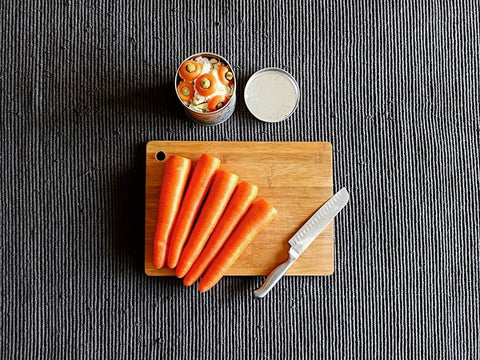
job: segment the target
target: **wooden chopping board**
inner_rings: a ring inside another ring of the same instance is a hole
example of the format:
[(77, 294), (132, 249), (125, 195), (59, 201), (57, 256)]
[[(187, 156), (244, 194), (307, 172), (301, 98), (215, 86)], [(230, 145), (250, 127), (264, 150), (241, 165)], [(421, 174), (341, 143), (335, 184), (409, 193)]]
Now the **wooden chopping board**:
[[(332, 145), (327, 142), (202, 142), (152, 141), (147, 144), (146, 153), (146, 196), (145, 219), (145, 274), (152, 276), (174, 276), (174, 271), (166, 268), (158, 270), (153, 267), (153, 245), (152, 241), (156, 224), (158, 200), (165, 160), (159, 161), (163, 152), (167, 157), (171, 154), (175, 154), (190, 158), (194, 165), (202, 153), (208, 153), (219, 158), (222, 162), (221, 167), (240, 176), (238, 181), (245, 180), (255, 184), (260, 188), (257, 198), (264, 198), (278, 210), (278, 215), (268, 227), (256, 237), (237, 261), (229, 270), (227, 275), (266, 275), (279, 264), (287, 259), (289, 246), (288, 241), (310, 216), (333, 195), (332, 154)], [(334, 227), (332, 221), (322, 233), (300, 257), (289, 270), (287, 275), (331, 275), (334, 270)]]

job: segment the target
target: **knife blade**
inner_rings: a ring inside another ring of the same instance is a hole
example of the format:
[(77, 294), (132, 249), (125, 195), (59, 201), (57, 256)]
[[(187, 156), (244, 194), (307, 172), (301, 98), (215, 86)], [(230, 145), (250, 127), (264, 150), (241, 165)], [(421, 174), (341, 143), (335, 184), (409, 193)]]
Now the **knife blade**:
[(263, 298), (276, 284), (297, 259), (311, 244), (341, 210), (345, 207), (349, 200), (349, 194), (346, 188), (342, 188), (312, 215), (307, 221), (293, 236), (289, 241), (290, 247), (288, 260), (278, 266), (269, 274), (264, 283), (260, 288), (254, 291), (255, 297)]

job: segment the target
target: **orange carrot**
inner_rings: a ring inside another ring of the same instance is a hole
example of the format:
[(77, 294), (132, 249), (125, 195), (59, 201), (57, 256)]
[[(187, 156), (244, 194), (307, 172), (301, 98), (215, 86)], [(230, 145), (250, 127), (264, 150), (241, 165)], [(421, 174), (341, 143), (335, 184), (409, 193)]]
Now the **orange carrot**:
[(167, 262), (168, 266), (173, 269), (177, 265), (181, 252), (193, 226), (197, 214), (205, 197), (214, 175), (220, 164), (220, 160), (207, 154), (203, 154), (198, 161), (193, 172), (192, 176), (184, 196), (180, 210), (171, 236)]
[(212, 95), (215, 91), (217, 86), (217, 81), (213, 75), (208, 73), (207, 73), (198, 77), (196, 81), (195, 82), (195, 88), (200, 95), (203, 96), (208, 96)]
[(225, 211), (216, 226), (212, 234), (205, 247), (186, 275), (183, 282), (185, 286), (189, 286), (196, 282), (204, 272), (210, 263), (220, 250), (242, 217), (246, 212), (255, 198), (258, 192), (258, 187), (248, 182), (242, 181), (237, 187)]
[(227, 171), (223, 170), (218, 170), (215, 176), (208, 194), (207, 198), (194, 227), (183, 250), (176, 269), (176, 275), (180, 278), (186, 274), (201, 252), (205, 244), (208, 240), (216, 225), (223, 213), (234, 191), (238, 181), (238, 176)]
[(168, 244), (168, 239), (174, 224), (175, 218), (178, 212), (182, 199), (186, 185), (191, 166), (191, 162), (189, 159), (175, 155), (170, 155), (165, 164), (158, 205), (158, 215), (156, 229), (153, 242), (154, 246), (153, 253), (153, 260), (154, 266), (158, 269), (164, 267)]
[(218, 70), (218, 77), (220, 81), (221, 82), (225, 85), (233, 85), (233, 73), (225, 66), (221, 66)]
[(194, 92), (193, 85), (187, 82), (183, 81), (182, 81), (178, 84), (177, 89), (177, 90), (179, 97), (184, 101), (188, 101), (194, 98)]
[(216, 95), (209, 100), (207, 105), (210, 112), (211, 111), (215, 111), (220, 109), (228, 102), (229, 98), (223, 95)]
[(210, 265), (204, 275), (201, 279), (198, 287), (199, 291), (204, 292), (212, 288), (222, 277), (225, 273), (235, 262), (254, 238), (264, 227), (270, 223), (277, 214), (277, 210), (264, 200), (260, 199), (252, 205), (233, 232), (220, 252)]
[(179, 70), (179, 74), (184, 80), (188, 81), (192, 81), (200, 75), (202, 69), (202, 65), (201, 65), (195, 61), (194, 61), (189, 60), (184, 62), (181, 66)]

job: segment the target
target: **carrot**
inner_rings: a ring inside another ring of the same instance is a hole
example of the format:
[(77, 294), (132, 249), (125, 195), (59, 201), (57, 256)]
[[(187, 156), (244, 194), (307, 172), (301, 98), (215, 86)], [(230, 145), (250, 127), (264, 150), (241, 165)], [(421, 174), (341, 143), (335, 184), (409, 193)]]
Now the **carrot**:
[(192, 174), (191, 179), (184, 196), (178, 216), (175, 223), (174, 229), (171, 236), (167, 262), (168, 266), (173, 269), (177, 265), (181, 252), (193, 226), (197, 214), (205, 197), (214, 175), (220, 164), (220, 160), (207, 154), (203, 154), (198, 161)]
[(228, 97), (227, 97), (223, 95), (219, 95), (212, 97), (208, 102), (208, 107), (209, 111), (214, 111), (218, 110), (224, 106), (228, 101), (229, 100)]
[(179, 74), (181, 78), (187, 81), (192, 81), (200, 75), (202, 68), (202, 66), (198, 63), (194, 61), (189, 60), (184, 62), (181, 66), (179, 70)]
[(186, 274), (201, 252), (205, 244), (208, 240), (216, 225), (223, 213), (234, 191), (238, 181), (238, 176), (227, 171), (223, 170), (218, 170), (215, 176), (208, 194), (207, 198), (194, 227), (183, 250), (176, 269), (176, 275), (180, 278)]
[(204, 275), (200, 280), (198, 288), (200, 292), (205, 292), (212, 288), (222, 277), (225, 273), (235, 262), (254, 238), (264, 227), (270, 223), (277, 214), (277, 210), (264, 200), (260, 199), (252, 205), (235, 229), (220, 252), (210, 265)]
[(233, 83), (233, 73), (225, 66), (221, 66), (218, 70), (218, 77), (220, 81), (221, 82), (225, 85), (230, 85), (230, 87)]
[(201, 96), (207, 96), (212, 95), (215, 91), (217, 86), (217, 82), (215, 78), (212, 74), (207, 73), (198, 77), (198, 78), (195, 82), (195, 88)]
[(243, 180), (237, 187), (225, 211), (216, 226), (212, 234), (205, 247), (186, 275), (183, 282), (185, 286), (189, 286), (196, 282), (204, 272), (210, 263), (220, 250), (242, 217), (246, 212), (255, 198), (258, 192), (258, 187)]
[(191, 166), (191, 162), (189, 159), (175, 155), (170, 155), (165, 164), (164, 172), (160, 191), (158, 207), (158, 215), (156, 229), (153, 242), (154, 246), (153, 253), (153, 260), (154, 266), (158, 269), (164, 266), (167, 251), (168, 241), (184, 192)]
[(184, 101), (188, 101), (194, 98), (194, 92), (193, 85), (187, 82), (183, 81), (182, 81), (178, 84), (177, 89), (177, 90), (179, 97)]

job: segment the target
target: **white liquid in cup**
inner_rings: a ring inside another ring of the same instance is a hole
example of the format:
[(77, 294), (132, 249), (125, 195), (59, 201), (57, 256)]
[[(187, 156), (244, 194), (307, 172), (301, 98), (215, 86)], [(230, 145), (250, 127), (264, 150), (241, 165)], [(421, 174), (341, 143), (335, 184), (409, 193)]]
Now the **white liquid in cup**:
[(275, 122), (283, 120), (290, 116), (297, 106), (299, 93), (297, 85), (289, 75), (280, 70), (274, 69), (261, 72), (253, 76), (248, 82), (245, 91), (245, 102), (250, 112), (258, 119), (267, 122)]

